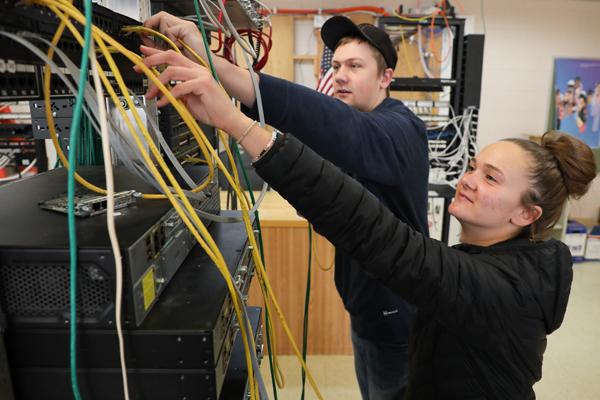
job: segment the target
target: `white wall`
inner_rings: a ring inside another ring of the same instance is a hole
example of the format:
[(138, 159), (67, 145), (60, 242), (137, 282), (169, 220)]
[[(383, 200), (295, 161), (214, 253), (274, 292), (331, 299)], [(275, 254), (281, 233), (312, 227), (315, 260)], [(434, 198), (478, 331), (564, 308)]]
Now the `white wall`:
[[(482, 92), (478, 144), (482, 147), (503, 138), (519, 136), (539, 135), (547, 130), (551, 91), (553, 84), (553, 63), (555, 57), (588, 58), (600, 58), (600, 1), (564, 0), (484, 0), (482, 16), (481, 0), (460, 0), (464, 7), (464, 15), (474, 17), (474, 33), (484, 33), (484, 19), (486, 37), (483, 70)], [(374, 5), (384, 7), (389, 11), (398, 5), (397, 1), (381, 0), (376, 3), (357, 0), (336, 1), (302, 0), (269, 0), (268, 5), (280, 8), (331, 8), (364, 5)], [(590, 192), (582, 199), (573, 203), (572, 215), (589, 218), (597, 218), (600, 206), (600, 179), (597, 178)], [(416, 1), (403, 1), (405, 8), (416, 7)], [(432, 5), (434, 1), (420, 1), (422, 7)]]
[[(585, 1), (526, 1), (504, 0), (504, 1), (485, 1), (486, 38), (483, 73), (479, 145), (483, 146), (505, 137), (543, 133), (547, 128), (553, 82), (553, 62), (555, 57), (582, 58), (600, 58), (600, 3)], [(600, 181), (597, 177), (589, 193), (582, 200), (572, 202), (571, 216), (597, 219), (600, 206)]]

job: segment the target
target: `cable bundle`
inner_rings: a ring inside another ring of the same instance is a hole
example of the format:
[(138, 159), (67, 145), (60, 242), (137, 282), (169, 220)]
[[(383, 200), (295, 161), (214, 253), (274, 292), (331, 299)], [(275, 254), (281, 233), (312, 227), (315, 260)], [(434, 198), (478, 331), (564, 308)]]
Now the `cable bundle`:
[[(454, 111), (450, 108), (452, 118), (443, 126), (434, 128), (438, 133), (429, 133), (429, 158), (432, 171), (429, 180), (431, 184), (443, 184), (455, 187), (458, 181), (459, 177), (463, 175), (468, 165), (470, 158), (477, 152), (475, 136), (476, 122), (476, 109), (472, 107), (468, 107), (461, 116), (454, 116)], [(438, 143), (443, 139), (447, 142), (440, 150), (432, 143)], [(441, 177), (436, 174), (436, 170), (444, 173)]]
[[(27, 3), (46, 7), (59, 18), (60, 24), (51, 42), (29, 35), (32, 39), (44, 42), (48, 45), (47, 53), (43, 54), (30, 40), (0, 31), (0, 33), (26, 46), (47, 63), (44, 73), (44, 99), (46, 103), (46, 115), (53, 142), (63, 165), (69, 169), (69, 186), (73, 189), (75, 180), (94, 192), (107, 195), (109, 228), (117, 270), (116, 320), (120, 346), (122, 372), (125, 399), (129, 398), (122, 334), (120, 309), (122, 292), (122, 273), (118, 242), (114, 226), (114, 192), (109, 144), (109, 140), (128, 168), (153, 183), (163, 194), (143, 194), (146, 199), (168, 199), (202, 248), (213, 261), (225, 279), (236, 314), (244, 345), (249, 374), (250, 397), (257, 400), (264, 390), (257, 363), (254, 344), (242, 299), (230, 275), (222, 255), (188, 198), (208, 185), (212, 179), (212, 175), (199, 186), (184, 190), (167, 166), (142, 119), (132, 98), (124, 95), (128, 110), (123, 107), (121, 100), (104, 70), (98, 66), (96, 55), (97, 50), (107, 63), (113, 78), (121, 94), (129, 93), (112, 53), (119, 53), (140, 69), (148, 79), (159, 89), (181, 116), (201, 148), (206, 161), (220, 169), (232, 187), (241, 205), (243, 221), (247, 231), (258, 278), (265, 298), (266, 311), (274, 310), (280, 320), (296, 354), (318, 398), (322, 397), (298, 350), (267, 278), (249, 215), (250, 202), (241, 189), (236, 169), (229, 173), (197, 123), (182, 103), (171, 95), (168, 87), (162, 84), (158, 78), (158, 71), (145, 67), (138, 55), (125, 48), (116, 40), (91, 23), (91, 4), (87, 0), (85, 16), (67, 0), (32, 0)], [(83, 110), (93, 127), (101, 132), (107, 187), (101, 188), (89, 183), (75, 172), (75, 159), (79, 130), (76, 123), (71, 133), (70, 160), (66, 159), (59, 145), (50, 106), (50, 80), (52, 72), (57, 73), (77, 97), (74, 118), (81, 119), (77, 110)], [(73, 228), (71, 238), (71, 373), (75, 398), (80, 398), (76, 374), (76, 332), (77, 314), (75, 306), (77, 260), (76, 255), (76, 239)], [(80, 71), (56, 47), (66, 28), (84, 49)], [(109, 96), (126, 130), (122, 129), (112, 116), (107, 115), (104, 104), (105, 94)], [(79, 75), (77, 87), (52, 60), (56, 53), (74, 76)], [(94, 87), (87, 82), (87, 60), (89, 56)], [(229, 159), (234, 160), (224, 135), (220, 131)], [(256, 55), (248, 43), (239, 38), (248, 54)], [(84, 36), (76, 29), (72, 19), (85, 28)], [(74, 227), (74, 212), (70, 207), (70, 226)], [(272, 325), (267, 324), (268, 332), (273, 335)], [(225, 21), (229, 19), (223, 7)], [(261, 98), (257, 91), (257, 102)]]

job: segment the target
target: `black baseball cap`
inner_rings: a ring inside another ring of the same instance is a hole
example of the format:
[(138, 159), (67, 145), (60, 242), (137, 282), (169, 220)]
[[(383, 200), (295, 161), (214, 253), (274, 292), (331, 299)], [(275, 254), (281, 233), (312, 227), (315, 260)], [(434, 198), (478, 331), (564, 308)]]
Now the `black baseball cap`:
[(362, 37), (378, 50), (383, 56), (388, 67), (394, 69), (397, 62), (397, 53), (392, 43), (388, 34), (383, 30), (371, 24), (364, 23), (357, 25), (345, 16), (338, 15), (330, 18), (323, 25), (321, 31), (321, 38), (327, 47), (334, 51), (340, 39), (349, 36), (355, 36)]

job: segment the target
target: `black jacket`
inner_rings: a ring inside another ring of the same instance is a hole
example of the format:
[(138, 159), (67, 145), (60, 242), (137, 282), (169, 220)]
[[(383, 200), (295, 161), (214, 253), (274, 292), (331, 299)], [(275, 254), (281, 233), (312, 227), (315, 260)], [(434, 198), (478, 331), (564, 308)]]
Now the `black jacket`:
[(532, 387), (541, 377), (542, 358), (546, 345), (546, 336), (560, 326), (565, 312), (572, 278), (572, 265), (568, 247), (555, 240), (533, 243), (526, 238), (518, 238), (486, 247), (459, 245), (451, 248), (416, 232), (399, 220), (362, 186), (293, 138), (280, 136), (271, 150), (255, 164), (258, 173), (302, 214), (314, 224), (316, 230), (360, 261), (366, 272), (420, 309), (414, 321), (410, 351), (410, 377), (407, 399), (502, 399), (511, 400), (535, 398)]
[[(263, 74), (259, 79), (267, 123), (284, 132), (290, 133), (323, 157), (335, 164), (357, 180), (380, 200), (399, 218), (418, 231), (427, 234), (427, 176), (429, 171), (427, 141), (424, 124), (400, 101), (388, 97), (371, 112), (362, 112), (334, 98), (322, 94), (303, 86)], [(361, 338), (408, 343), (408, 323), (414, 309), (398, 295), (367, 275), (355, 260), (342, 249), (336, 248), (335, 267), (335, 282), (345, 307), (351, 315), (352, 328)], [(256, 106), (246, 111), (252, 118), (257, 118), (258, 111)]]

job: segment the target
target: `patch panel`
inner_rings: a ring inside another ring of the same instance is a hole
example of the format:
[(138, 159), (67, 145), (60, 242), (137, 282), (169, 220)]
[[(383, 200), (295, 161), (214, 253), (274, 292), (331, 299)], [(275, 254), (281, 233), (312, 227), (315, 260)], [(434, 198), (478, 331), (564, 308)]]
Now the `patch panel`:
[[(23, 46), (5, 37), (0, 37), (0, 101), (31, 99), (37, 99), (42, 97), (42, 68), (44, 62)], [(59, 22), (58, 18), (46, 8), (38, 6), (26, 6), (15, 0), (0, 0), (0, 7), (3, 11), (0, 15), (0, 30), (13, 33), (25, 31), (37, 34), (49, 40), (54, 34)], [(94, 4), (93, 15), (94, 24), (116, 39), (127, 48), (133, 51), (138, 51), (139, 41), (135, 35), (124, 35), (120, 33), (121, 26), (138, 24), (137, 21), (113, 12), (107, 8)], [(137, 94), (143, 94), (147, 85), (146, 79), (134, 72), (131, 67), (132, 63), (120, 54), (114, 54), (115, 63), (120, 67), (127, 88)], [(69, 31), (65, 31), (57, 46), (72, 60), (77, 64), (81, 56), (81, 47)], [(57, 75), (52, 75), (50, 96), (57, 97), (67, 97), (73, 95)], [(100, 64), (103, 70), (109, 70), (108, 65), (104, 59), (100, 59)], [(63, 66), (56, 56), (54, 60), (59, 66)], [(121, 93), (113, 79), (113, 87)], [(77, 28), (82, 31), (80, 24), (74, 23)]]
[[(40, 89), (40, 80), (36, 70), (32, 72), (12, 73), (8, 72), (4, 73), (0, 73), (0, 101), (9, 99), (14, 100), (25, 100), (40, 97), (41, 94)], [(11, 61), (14, 65), (14, 60), (9, 60), (7, 64), (10, 65)], [(1, 59), (0, 64), (3, 64), (5, 61)]]

